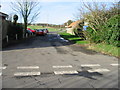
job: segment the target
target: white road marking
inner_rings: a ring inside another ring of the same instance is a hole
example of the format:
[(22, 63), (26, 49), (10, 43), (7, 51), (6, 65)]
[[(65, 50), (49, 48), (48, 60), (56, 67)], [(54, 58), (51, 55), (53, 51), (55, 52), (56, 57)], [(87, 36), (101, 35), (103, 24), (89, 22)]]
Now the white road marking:
[(75, 71), (54, 71), (54, 73), (58, 75), (59, 74), (77, 74), (79, 72)]
[(72, 68), (72, 66), (70, 65), (66, 66), (53, 66), (53, 68)]
[(112, 66), (119, 66), (119, 64), (109, 64)]
[(29, 76), (38, 75), (42, 74), (39, 72), (18, 72), (13, 75), (15, 76)]
[(62, 39), (65, 39), (61, 37), (60, 39), (64, 40)]
[(111, 70), (105, 69), (95, 69), (91, 70), (88, 70), (88, 72), (109, 72)]
[(70, 42), (68, 40), (64, 40), (66, 42)]
[(91, 67), (97, 66), (101, 66), (98, 64), (82, 64), (81, 66), (85, 67), (83, 66), (90, 66), (88, 67), (92, 66)]
[(18, 69), (39, 69), (39, 66), (20, 66), (18, 67), (16, 68)]
[(0, 67), (0, 69), (6, 69), (7, 67), (5, 65), (4, 67)]

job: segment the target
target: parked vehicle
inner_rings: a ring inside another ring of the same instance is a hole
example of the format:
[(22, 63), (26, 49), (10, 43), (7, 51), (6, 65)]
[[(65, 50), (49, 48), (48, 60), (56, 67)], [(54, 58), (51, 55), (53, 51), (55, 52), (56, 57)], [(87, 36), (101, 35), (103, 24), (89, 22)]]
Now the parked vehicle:
[(29, 30), (26, 30), (26, 32), (28, 35), (28, 36), (32, 34), (33, 32)]
[(26, 29), (28, 30), (35, 34), (36, 30), (33, 30), (29, 28)]
[(37, 29), (36, 31), (36, 35), (46, 35), (47, 34), (45, 30), (43, 29)]
[(47, 33), (49, 33), (48, 29), (45, 29)]

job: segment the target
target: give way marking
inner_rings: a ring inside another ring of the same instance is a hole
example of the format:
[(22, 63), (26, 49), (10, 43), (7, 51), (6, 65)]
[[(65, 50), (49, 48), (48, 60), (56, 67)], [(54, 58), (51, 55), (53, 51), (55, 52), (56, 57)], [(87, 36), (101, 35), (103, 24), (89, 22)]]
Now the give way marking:
[(39, 72), (18, 72), (13, 75), (15, 76), (33, 76), (34, 74), (34, 76), (42, 74)]
[(17, 69), (39, 69), (39, 66), (18, 66)]

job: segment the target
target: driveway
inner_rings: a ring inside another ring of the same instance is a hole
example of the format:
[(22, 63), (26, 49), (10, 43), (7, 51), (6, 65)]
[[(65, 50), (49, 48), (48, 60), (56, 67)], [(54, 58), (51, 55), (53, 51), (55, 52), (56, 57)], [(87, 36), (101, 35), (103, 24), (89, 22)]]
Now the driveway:
[(2, 87), (5, 88), (118, 88), (118, 58), (106, 55), (105, 55), (91, 51), (70, 43), (65, 40), (61, 39), (56, 33), (49, 33), (48, 35), (44, 36), (39, 36), (31, 38), (25, 41), (20, 44), (13, 45), (3, 49), (2, 54), (2, 67), (3, 73), (1, 74), (2, 78)]

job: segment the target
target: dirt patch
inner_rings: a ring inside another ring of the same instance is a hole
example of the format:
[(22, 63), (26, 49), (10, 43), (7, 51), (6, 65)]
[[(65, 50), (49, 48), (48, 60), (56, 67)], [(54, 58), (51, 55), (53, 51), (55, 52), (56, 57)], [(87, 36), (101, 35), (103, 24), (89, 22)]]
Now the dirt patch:
[(91, 50), (87, 49), (87, 45), (82, 45), (72, 44), (74, 45), (69, 45), (69, 46), (73, 51), (80, 52), (87, 54), (93, 55), (98, 54), (98, 52)]
[(57, 53), (62, 54), (68, 54), (69, 53), (66, 49), (65, 51), (62, 47), (58, 47), (61, 45), (56, 45), (56, 43), (55, 42), (50, 44), (56, 49)]
[(58, 53), (63, 54), (68, 54), (69, 52), (68, 51), (63, 49), (59, 47), (55, 47), (55, 49), (56, 49)]

